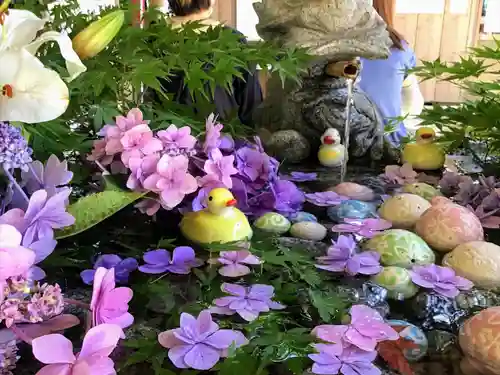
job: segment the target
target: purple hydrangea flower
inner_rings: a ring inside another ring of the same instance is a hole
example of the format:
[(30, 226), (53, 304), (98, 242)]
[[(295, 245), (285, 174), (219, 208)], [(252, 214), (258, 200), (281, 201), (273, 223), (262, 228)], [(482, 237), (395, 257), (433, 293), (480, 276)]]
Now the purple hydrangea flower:
[(231, 295), (214, 300), (215, 306), (209, 310), (217, 314), (232, 315), (236, 313), (246, 320), (251, 321), (255, 320), (261, 312), (267, 312), (273, 309), (284, 309), (285, 306), (271, 300), (274, 296), (274, 287), (269, 285), (255, 284), (248, 287), (235, 284), (223, 283), (221, 287), (222, 291)]
[(323, 341), (345, 347), (349, 345), (353, 345), (362, 350), (367, 351), (374, 351), (378, 342), (389, 340), (399, 340), (399, 335), (390, 325), (386, 323), (382, 317), (376, 310), (364, 305), (353, 305), (350, 310), (351, 321), (349, 325), (322, 325), (315, 327), (311, 333)]
[(431, 264), (432, 265), (420, 266), (414, 266), (410, 272), (412, 280), (416, 285), (427, 289), (431, 289), (437, 293), (447, 297), (454, 298), (458, 295), (460, 290), (468, 290), (473, 287), (473, 283), (465, 278), (456, 275), (454, 270), (448, 267), (444, 267)]
[(80, 273), (82, 280), (85, 284), (90, 285), (93, 283), (94, 278), (96, 270), (101, 267), (108, 269), (114, 268), (115, 272), (115, 280), (117, 283), (124, 284), (128, 283), (128, 280), (130, 273), (138, 268), (138, 264), (137, 260), (131, 257), (123, 259), (115, 254), (105, 254), (99, 256), (96, 261), (94, 265), (93, 269), (89, 269), (85, 270)]
[(247, 265), (258, 265), (262, 263), (260, 259), (246, 250), (242, 250), (238, 251), (223, 251), (219, 253), (219, 257), (214, 259), (209, 259), (207, 263), (214, 264), (222, 264), (218, 271), (220, 275), (228, 277), (240, 277), (249, 274), (251, 271)]
[(247, 178), (251, 181), (255, 181), (259, 177), (265, 161), (262, 153), (257, 150), (253, 149), (249, 147), (243, 147), (235, 152), (236, 158), (237, 168), (241, 176)]
[(351, 233), (359, 235), (367, 238), (371, 238), (382, 231), (386, 230), (392, 227), (392, 224), (388, 221), (381, 219), (353, 219), (345, 218), (343, 224), (339, 224), (332, 227), (332, 232), (343, 233)]
[(307, 201), (317, 206), (322, 206), (326, 207), (329, 206), (334, 206), (340, 204), (341, 202), (349, 199), (348, 197), (342, 196), (332, 191), (327, 191), (323, 192), (310, 193), (305, 195)]
[(21, 134), (21, 130), (5, 122), (0, 122), (0, 165), (3, 169), (10, 170), (14, 168), (19, 168), (22, 170), (28, 170), (28, 164), (32, 161), (31, 157), (32, 151), (28, 146), (27, 142)]
[(73, 172), (68, 171), (67, 161), (65, 160), (61, 162), (55, 155), (51, 155), (44, 166), (40, 161), (33, 161), (30, 168), (27, 172), (22, 171), (22, 178), (25, 188), (29, 194), (31, 194), (38, 190), (43, 189), (47, 191), (48, 197), (50, 197), (61, 191), (65, 185), (69, 184), (73, 177)]
[(364, 351), (359, 349), (354, 346), (350, 346), (346, 348), (340, 348), (336, 345), (322, 344), (315, 344), (314, 347), (319, 352), (308, 356), (314, 361), (311, 372), (318, 375), (333, 375), (337, 374), (350, 375), (381, 375), (381, 370), (374, 365), (373, 362), (377, 356), (377, 351)]
[[(271, 200), (274, 200), (273, 208), (277, 211), (281, 213), (293, 213), (299, 211), (302, 207), (303, 203), (305, 202), (305, 198), (304, 194), (293, 182), (284, 180), (277, 180), (270, 184), (271, 192), (272, 196)], [(264, 200), (266, 198), (261, 198)]]
[(195, 257), (195, 252), (191, 247), (185, 246), (174, 248), (172, 256), (166, 249), (159, 249), (146, 252), (143, 257), (144, 260), (147, 264), (139, 266), (139, 271), (150, 274), (157, 274), (167, 272), (179, 274), (189, 274), (192, 268), (198, 267), (202, 265), (203, 261)]
[(182, 313), (180, 319), (180, 328), (173, 329), (160, 333), (158, 337), (159, 344), (168, 349), (168, 356), (174, 366), (181, 369), (188, 368), (192, 368), (196, 370), (208, 370), (215, 366), (221, 357), (227, 357), (229, 347), (239, 347), (247, 344), (249, 342), (242, 333), (234, 330), (222, 329), (213, 321), (209, 310), (204, 310), (196, 318), (191, 315), (186, 313)]
[(303, 172), (293, 171), (295, 172), (291, 172), (289, 176), (281, 176), (281, 178), (296, 182), (302, 182), (313, 181), (317, 180), (317, 173), (313, 172), (309, 173)]
[(360, 253), (356, 253), (357, 245), (354, 239), (351, 235), (340, 235), (337, 241), (333, 242), (333, 246), (329, 247), (326, 256), (317, 257), (319, 264), (316, 264), (316, 267), (324, 270), (335, 272), (344, 272), (352, 276), (359, 274), (368, 275), (374, 275), (380, 273), (383, 267), (380, 264), (380, 256), (377, 252), (369, 251)]

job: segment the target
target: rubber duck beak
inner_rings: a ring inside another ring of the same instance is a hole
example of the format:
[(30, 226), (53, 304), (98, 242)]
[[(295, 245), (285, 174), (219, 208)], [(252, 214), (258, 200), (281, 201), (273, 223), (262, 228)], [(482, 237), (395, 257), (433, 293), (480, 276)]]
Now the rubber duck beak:
[(329, 145), (330, 145), (335, 143), (335, 139), (333, 137), (329, 136), (325, 136), (323, 139), (323, 143)]
[(231, 207), (236, 206), (237, 202), (237, 200), (236, 199), (232, 199), (228, 201), (227, 200), (226, 205), (227, 207)]
[(423, 134), (422, 135), (421, 133), (420, 138), (425, 139), (429, 139), (433, 137), (434, 136), (430, 133), (425, 133)]

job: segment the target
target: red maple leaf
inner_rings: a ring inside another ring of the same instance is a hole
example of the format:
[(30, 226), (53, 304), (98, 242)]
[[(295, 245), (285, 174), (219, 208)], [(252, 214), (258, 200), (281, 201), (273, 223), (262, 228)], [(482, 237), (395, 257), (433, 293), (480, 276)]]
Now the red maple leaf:
[[(377, 349), (379, 354), (387, 363), (391, 368), (399, 372), (403, 375), (414, 375), (413, 371), (408, 361), (404, 355), (404, 350), (420, 348), (413, 341), (400, 336), (398, 340), (390, 341), (384, 341), (378, 344)], [(403, 331), (406, 327), (404, 326), (393, 326), (393, 328), (399, 333)]]

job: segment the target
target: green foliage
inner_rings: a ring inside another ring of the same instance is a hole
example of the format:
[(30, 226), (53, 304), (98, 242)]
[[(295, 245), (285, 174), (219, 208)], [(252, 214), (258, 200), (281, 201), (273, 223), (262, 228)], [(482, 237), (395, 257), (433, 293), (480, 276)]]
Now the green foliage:
[[(460, 147), (468, 148), (471, 141), (486, 145), (487, 149), (485, 154), (491, 156), (500, 156), (500, 134), (498, 130), (500, 126), (500, 64), (500, 40), (495, 40), (491, 46), (486, 45), (471, 49), (469, 56), (460, 58), (458, 62), (446, 63), (439, 60), (424, 62), (422, 66), (416, 68), (411, 71), (424, 80), (435, 79), (452, 83), (462, 89), (467, 99), (462, 103), (455, 105), (435, 104), (430, 108), (425, 109), (420, 117), (423, 121), (422, 125), (435, 125), (443, 135), (440, 141), (450, 153)], [(491, 82), (482, 81), (482, 75), (487, 72), (494, 78)]]
[[(232, 76), (241, 76), (242, 72), (257, 64), (270, 70), (282, 78), (296, 80), (308, 57), (303, 51), (282, 49), (268, 43), (253, 43), (246, 45), (240, 43), (241, 36), (224, 27), (213, 27), (204, 32), (197, 32), (200, 25), (193, 23), (182, 29), (172, 29), (164, 15), (153, 9), (145, 14), (145, 28), (131, 27), (134, 9), (129, 8), (129, 1), (124, 1), (120, 7), (126, 11), (126, 23), (117, 36), (107, 48), (95, 57), (84, 61), (88, 71), (70, 83), (70, 105), (63, 117), (47, 123), (24, 126), (31, 133), (35, 156), (42, 160), (52, 153), (60, 155), (65, 151), (77, 152), (83, 155), (90, 151), (92, 139), (96, 138), (96, 133), (103, 125), (112, 121), (114, 116), (139, 106), (154, 129), (165, 127), (172, 123), (178, 125), (189, 124), (195, 134), (204, 130), (204, 119), (214, 109), (209, 97), (217, 85), (231, 89)], [(39, 15), (47, 11), (52, 18), (45, 28), (53, 30), (68, 30), (72, 38), (98, 16), (80, 13), (77, 0), (70, 0), (47, 7), (46, 2), (27, 0), (16, 7), (32, 10)], [(190, 107), (175, 104), (161, 89), (159, 78), (168, 79), (175, 73), (183, 73), (188, 88), (196, 101), (196, 112)], [(46, 44), (40, 51), (40, 57), (45, 64), (64, 75), (65, 65), (57, 48)], [(227, 126), (241, 135), (245, 133), (244, 127), (236, 121), (226, 121), (234, 126)], [(154, 91), (163, 101), (153, 105), (148, 95)], [(114, 9), (110, 8), (100, 12), (104, 14)]]

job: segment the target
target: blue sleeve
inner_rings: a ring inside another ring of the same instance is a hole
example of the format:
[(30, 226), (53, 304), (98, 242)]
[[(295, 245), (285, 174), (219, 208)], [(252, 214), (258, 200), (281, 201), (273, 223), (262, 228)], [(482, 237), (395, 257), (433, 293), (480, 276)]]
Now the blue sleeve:
[(407, 55), (407, 59), (405, 68), (407, 69), (411, 69), (415, 67), (417, 64), (417, 59), (412, 49), (408, 47), (406, 50)]

